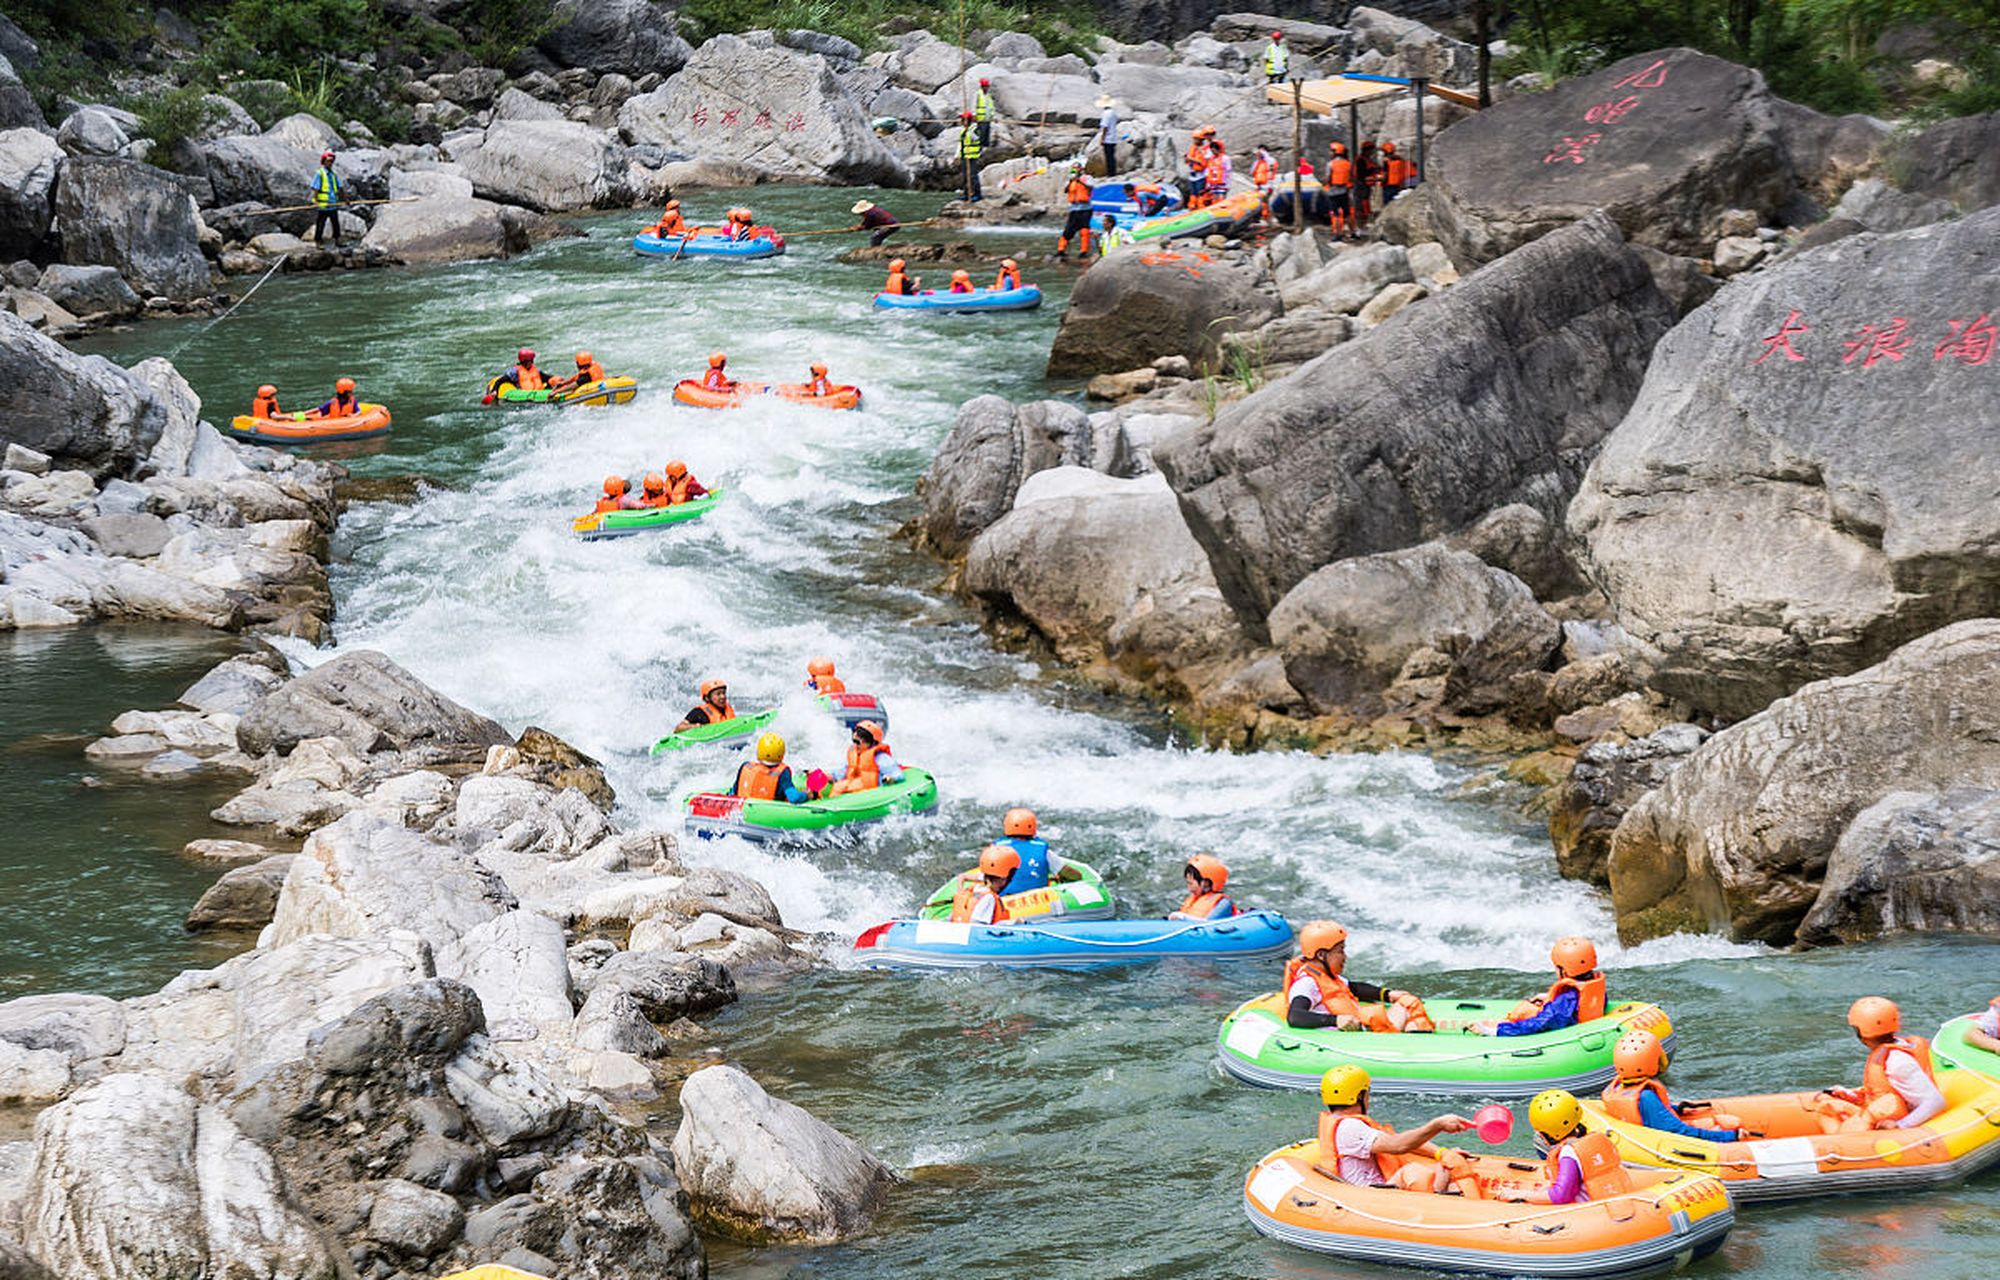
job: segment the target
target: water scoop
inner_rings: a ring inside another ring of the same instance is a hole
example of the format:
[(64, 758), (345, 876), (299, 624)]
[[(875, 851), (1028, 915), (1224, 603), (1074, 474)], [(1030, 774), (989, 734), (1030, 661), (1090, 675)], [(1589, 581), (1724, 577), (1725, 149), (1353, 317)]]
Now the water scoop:
[(1480, 1139), (1491, 1146), (1505, 1142), (1511, 1135), (1514, 1123), (1514, 1116), (1511, 1110), (1505, 1106), (1495, 1103), (1480, 1108), (1473, 1116), (1474, 1125)]

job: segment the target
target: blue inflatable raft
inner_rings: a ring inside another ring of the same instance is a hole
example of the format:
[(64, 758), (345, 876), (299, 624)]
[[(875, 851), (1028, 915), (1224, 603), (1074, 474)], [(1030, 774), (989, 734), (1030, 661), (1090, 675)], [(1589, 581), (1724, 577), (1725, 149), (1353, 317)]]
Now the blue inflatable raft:
[(1143, 215), (1130, 185), (1123, 182), (1099, 182), (1092, 189), (1093, 228), (1105, 213), (1111, 214), (1120, 227), (1129, 227), (1143, 217), (1164, 216), (1180, 210), (1184, 203), (1181, 192), (1171, 184), (1159, 184), (1159, 195), (1165, 198), (1153, 213)]
[(979, 288), (963, 293), (927, 290), (913, 295), (896, 295), (879, 292), (875, 298), (875, 307), (894, 310), (944, 312), (1000, 312), (1033, 310), (1040, 306), (1043, 296), (1038, 286), (1025, 285), (1018, 289), (998, 290)]
[(882, 968), (914, 967), (955, 968), (988, 965), (1011, 967), (1114, 965), (1174, 958), (1213, 959), (1273, 959), (1290, 953), (1293, 931), (1282, 915), (1273, 911), (1254, 911), (1231, 918), (1211, 921), (1034, 919), (989, 926), (934, 920), (894, 920), (871, 928), (857, 939), (853, 953), (862, 966)]
[(760, 259), (784, 254), (785, 248), (784, 239), (768, 228), (758, 228), (760, 234), (749, 239), (737, 240), (721, 235), (700, 234), (686, 237), (674, 236), (663, 238), (644, 231), (633, 238), (633, 249), (641, 255), (675, 258), (717, 257), (735, 259)]

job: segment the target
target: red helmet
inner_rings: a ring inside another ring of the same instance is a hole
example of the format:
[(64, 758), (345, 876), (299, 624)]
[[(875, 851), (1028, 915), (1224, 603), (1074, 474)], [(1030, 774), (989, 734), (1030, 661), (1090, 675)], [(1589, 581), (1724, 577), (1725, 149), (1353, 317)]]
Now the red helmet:
[(603, 484), (603, 489), (606, 495), (612, 497), (622, 496), (628, 490), (628, 483), (623, 477), (614, 475), (606, 478)]
[(870, 740), (871, 744), (878, 745), (883, 741), (884, 729), (880, 723), (872, 719), (857, 722), (854, 726), (854, 731), (866, 734)]
[(979, 866), (981, 874), (987, 876), (1011, 876), (1020, 866), (1021, 860), (1018, 852), (1006, 846), (997, 844), (988, 846), (980, 853)]
[(1226, 866), (1212, 854), (1202, 853), (1195, 855), (1188, 860), (1184, 872), (1191, 872), (1209, 883), (1212, 892), (1220, 892), (1226, 886), (1229, 874)]
[(961, 120), (971, 120), (974, 118), (973, 113), (969, 110), (961, 111)]
[(322, 163), (332, 162), (335, 158), (335, 153), (328, 149), (321, 154), (320, 159)]
[(1271, 38), (1274, 40), (1282, 40), (1284, 37), (1282, 31), (1274, 30), (1271, 34)]
[(524, 364), (532, 364), (536, 358), (536, 352), (532, 349), (523, 347), (517, 351), (517, 361)]
[(676, 459), (668, 462), (664, 469), (667, 476), (677, 479), (687, 474), (687, 466), (683, 461)]
[(723, 367), (727, 361), (727, 357), (725, 353), (721, 351), (716, 351), (709, 354), (708, 361), (710, 367), (717, 368)]
[(1010, 837), (1031, 838), (1036, 835), (1038, 828), (1038, 820), (1034, 810), (1016, 807), (1007, 811), (1003, 819), (1003, 833)]
[(335, 382), (336, 393), (350, 393), (356, 391), (356, 381), (350, 377), (341, 377)]
[(979, 82), (981, 87), (990, 87), (991, 82), (989, 78), (981, 78)]

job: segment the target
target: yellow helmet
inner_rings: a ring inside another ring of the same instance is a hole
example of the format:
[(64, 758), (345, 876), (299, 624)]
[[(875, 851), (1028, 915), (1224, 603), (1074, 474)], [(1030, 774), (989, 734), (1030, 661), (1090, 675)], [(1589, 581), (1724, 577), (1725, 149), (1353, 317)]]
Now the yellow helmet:
[(1566, 1090), (1550, 1089), (1536, 1095), (1529, 1105), (1529, 1120), (1532, 1127), (1545, 1138), (1552, 1142), (1560, 1141), (1570, 1136), (1581, 1124), (1582, 1108), (1575, 1096)]
[(1370, 1086), (1370, 1076), (1366, 1070), (1354, 1064), (1342, 1064), (1329, 1069), (1322, 1077), (1320, 1092), (1323, 1103), (1330, 1106), (1354, 1106)]
[(783, 760), (787, 748), (784, 740), (779, 734), (767, 732), (759, 736), (755, 745), (758, 761), (768, 764), (776, 764)]

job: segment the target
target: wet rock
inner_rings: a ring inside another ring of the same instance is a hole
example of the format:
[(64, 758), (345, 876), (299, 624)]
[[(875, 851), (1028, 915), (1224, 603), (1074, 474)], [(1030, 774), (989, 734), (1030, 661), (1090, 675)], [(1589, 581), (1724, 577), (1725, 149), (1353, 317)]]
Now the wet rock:
[(1364, 335), (1335, 347), (1291, 375), (1155, 445), (1153, 459), (1177, 490), (1191, 530), (1207, 552), (1223, 594), (1253, 625), (1313, 570), (1353, 556), (1393, 550), (1460, 531), (1497, 507), (1523, 502), (1553, 519), (1560, 511), (1591, 453), (1631, 403), (1648, 353), (1672, 320), (1646, 269), (1604, 217), (1594, 216), (1550, 235)]
[(1800, 925), (1799, 938), (1805, 943), (1859, 942), (1890, 933), (1961, 931), (2000, 934), (2000, 790), (1961, 787), (1942, 794), (1923, 791), (1893, 791), (1855, 816), (1833, 848), (1818, 898)]
[(188, 932), (203, 932), (212, 930), (260, 928), (272, 921), (286, 876), (297, 855), (278, 853), (251, 865), (232, 868), (204, 893), (183, 921)]
[(620, 148), (604, 133), (584, 124), (562, 120), (496, 120), (476, 145), (453, 145), (453, 155), (479, 197), (544, 211), (629, 205), (631, 195), (625, 184), (625, 160)]
[(730, 1236), (758, 1243), (833, 1243), (863, 1232), (897, 1178), (885, 1164), (858, 1144), (796, 1106), (771, 1097), (746, 1074), (731, 1066), (712, 1066), (691, 1074), (681, 1089), (682, 1122), (674, 1141), (674, 1156), (699, 1219)]
[(275, 667), (270, 659), (255, 655), (241, 655), (226, 660), (210, 670), (180, 695), (178, 703), (202, 712), (220, 712), (241, 716), (257, 701), (285, 680), (280, 659)]
[(1075, 377), (1124, 370), (1166, 355), (1184, 355), (1198, 363), (1213, 363), (1222, 336), (1233, 330), (1256, 328), (1280, 313), (1280, 303), (1269, 289), (1269, 269), (1264, 258), (1164, 247), (1157, 252), (1117, 254), (1095, 263), (1076, 285), (1052, 347), (1047, 370), (1050, 377)]
[(201, 861), (219, 864), (236, 865), (259, 862), (276, 852), (268, 846), (254, 842), (229, 839), (198, 839), (188, 842), (183, 848), (183, 855)]
[(919, 530), (923, 544), (941, 556), (956, 557), (978, 533), (994, 524), (1011, 509), (1022, 482), (1033, 474), (1057, 466), (1089, 466), (1098, 461), (1095, 435), (1089, 418), (1073, 405), (1049, 399), (1017, 406), (998, 395), (987, 395), (965, 402), (919, 485), (925, 508)]
[(1694, 725), (1678, 724), (1637, 739), (1605, 739), (1583, 748), (1567, 781), (1558, 789), (1548, 823), (1560, 873), (1569, 878), (1609, 885), (1608, 864), (1613, 833), (1634, 802), (1663, 783), (1709, 735)]
[(692, 49), (677, 33), (670, 7), (641, 0), (560, 0), (555, 10), (556, 26), (537, 40), (536, 48), (560, 66), (623, 74), (635, 78), (652, 73), (670, 75), (686, 64)]
[(1734, 939), (1790, 943), (1817, 898), (1835, 845), (1861, 812), (1896, 791), (2000, 788), (2000, 715), (1989, 693), (2000, 670), (2000, 621), (1980, 619), (1954, 624), (1902, 646), (1881, 663), (1852, 675), (1811, 684), (1711, 738), (1664, 784), (1635, 803), (1613, 836), (1608, 873), (1622, 937), (1633, 940), (1691, 927), (1725, 931)]
[(210, 291), (209, 269), (199, 244), (194, 202), (171, 176), (136, 161), (99, 157), (73, 157), (64, 163), (56, 190), (54, 227), (62, 238), (64, 261), (78, 265), (112, 266), (142, 294), (182, 301), (206, 296)]
[(440, 949), (460, 940), (479, 926), (517, 905), (501, 879), (469, 856), (373, 814), (352, 813), (313, 832), (285, 882), (265, 944), (275, 946), (316, 933), (340, 937), (365, 937), (391, 930), (406, 930)]
[(57, 170), (63, 159), (63, 150), (41, 131), (30, 128), (0, 130), (0, 256), (11, 259), (29, 253), (47, 236), (53, 221), (53, 194)]
[(423, 749), (441, 759), (483, 760), (487, 747), (512, 741), (500, 725), (447, 699), (379, 652), (360, 650), (342, 654), (266, 695), (244, 715), (238, 733), (243, 750), (254, 755), (273, 750), (285, 754), (304, 738), (336, 736), (358, 752)]
[(2000, 265), (1988, 250), (2000, 226), (2000, 209), (1891, 236), (1856, 236), (1735, 282), (1661, 342), (1635, 404), (1589, 469), (1569, 513), (1569, 529), (1584, 545), (1587, 570), (1642, 651), (1641, 671), (1653, 687), (1723, 716), (1744, 717), (1810, 680), (1858, 670), (1909, 639), (1957, 618), (2000, 613), (2000, 562), (1992, 494), (2000, 452), (2000, 419), (1991, 414), (1975, 325), (2000, 279)]
[(706, 1012), (732, 1003), (736, 998), (735, 984), (728, 971), (714, 960), (663, 952), (637, 953), (627, 951), (611, 956), (598, 969), (581, 971), (587, 998), (614, 991), (630, 996), (653, 1022), (668, 1023), (679, 1017)]
[(36, 289), (59, 305), (85, 319), (126, 318), (137, 315), (142, 308), (141, 300), (114, 267), (106, 266), (79, 267), (66, 264), (53, 264), (43, 270)]
[(363, 241), (364, 247), (373, 247), (404, 263), (413, 265), (509, 256), (529, 248), (528, 226), (499, 204), (469, 196), (463, 196), (427, 196), (410, 204), (382, 206)]

